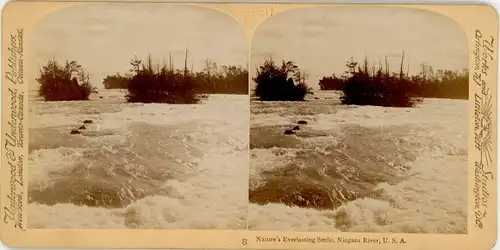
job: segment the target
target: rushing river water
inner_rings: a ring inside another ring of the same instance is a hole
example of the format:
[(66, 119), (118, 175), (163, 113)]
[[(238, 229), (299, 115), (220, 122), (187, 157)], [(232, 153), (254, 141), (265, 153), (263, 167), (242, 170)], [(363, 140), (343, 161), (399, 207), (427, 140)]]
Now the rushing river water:
[[(235, 229), (266, 230), (435, 233), (466, 233), (467, 219), (467, 100), (428, 99), (415, 108), (393, 108), (339, 105), (338, 93), (318, 92), (316, 98), (303, 102), (248, 102), (248, 96), (228, 95), (212, 95), (204, 103), (195, 105), (135, 104), (126, 103), (120, 90), (107, 90), (100, 93), (103, 98), (74, 102), (43, 102), (32, 93), (29, 108), (29, 159), (28, 165), (29, 187), (28, 228), (114, 228)], [(295, 135), (284, 135), (284, 130), (300, 126)], [(72, 135), (69, 131), (82, 127), (81, 134)], [(91, 124), (84, 124), (83, 120), (92, 120)], [(308, 123), (298, 125), (299, 119)]]
[[(34, 93), (30, 96), (29, 119), (29, 162), (28, 167), (29, 185), (28, 228), (130, 228), (245, 229), (247, 225), (248, 136), (249, 112), (248, 97), (243, 95), (214, 95), (200, 105), (138, 104), (126, 103), (121, 90), (100, 90), (102, 98), (93, 98), (88, 101), (60, 102), (42, 102)], [(70, 134), (71, 129), (78, 129), (82, 124), (81, 134)], [(92, 124), (83, 124), (83, 120), (92, 120)]]
[[(383, 232), (432, 233), (466, 233), (467, 223), (467, 100), (427, 99), (416, 108), (390, 108), (370, 106), (350, 106), (340, 105), (337, 92), (319, 92), (316, 98), (305, 102), (266, 102), (252, 101), (250, 143), (251, 152), (249, 190), (249, 229), (256, 230)], [(284, 130), (296, 127), (299, 120), (306, 121), (294, 135), (284, 135)]]

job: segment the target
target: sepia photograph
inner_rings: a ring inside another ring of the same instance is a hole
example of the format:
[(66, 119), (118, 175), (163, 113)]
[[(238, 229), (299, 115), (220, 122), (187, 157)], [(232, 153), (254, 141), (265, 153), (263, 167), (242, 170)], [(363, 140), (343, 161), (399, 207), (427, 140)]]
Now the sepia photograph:
[(27, 228), (134, 229), (247, 229), (249, 140), (248, 133), (249, 115), (248, 86), (248, 43), (242, 26), (227, 14), (205, 7), (168, 4), (141, 4), (129, 3), (89, 4), (61, 8), (45, 16), (34, 26), (30, 41), (26, 41), (29, 50), (26, 81), (29, 85), (29, 157), (27, 164), (28, 204), (27, 208)]
[(291, 249), (374, 248), (387, 249), (480, 249), (491, 248), (497, 239), (496, 181), (498, 62), (498, 11), (489, 4), (322, 3), (238, 2), (139, 2), (114, 0), (110, 2), (20, 1), (6, 3), (2, 12), (3, 83), (2, 153), (0, 213), (0, 241), (9, 248), (54, 248)]
[(252, 40), (250, 63), (250, 164), (248, 229), (255, 230), (442, 234), (466, 234), (468, 207), (468, 103), (469, 95), (468, 42), (466, 32), (451, 18), (426, 10), (387, 6), (324, 6), (298, 9), (279, 13), (265, 20), (256, 30)]

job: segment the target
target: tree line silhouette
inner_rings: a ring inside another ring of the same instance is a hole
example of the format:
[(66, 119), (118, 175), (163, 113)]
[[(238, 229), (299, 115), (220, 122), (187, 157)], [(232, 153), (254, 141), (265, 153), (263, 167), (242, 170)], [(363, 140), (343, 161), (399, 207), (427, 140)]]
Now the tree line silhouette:
[(256, 76), (252, 80), (257, 84), (253, 94), (258, 97), (262, 101), (303, 101), (306, 95), (313, 93), (306, 83), (308, 77), (307, 73), (301, 71), (297, 65), (294, 62), (282, 60), (281, 65), (278, 65), (272, 58), (268, 58), (260, 67), (256, 69)]
[(40, 85), (37, 93), (47, 101), (60, 101), (83, 100), (87, 100), (89, 96), (92, 92), (96, 92), (96, 89), (90, 83), (90, 74), (84, 70), (82, 66), (75, 61), (65, 61), (64, 65), (59, 63), (54, 59), (50, 59), (47, 64), (42, 66), (39, 76), (36, 80)]
[[(248, 70), (240, 66), (230, 65), (228, 66), (224, 65), (220, 66), (216, 63), (207, 59), (205, 62), (205, 66), (203, 70), (195, 73), (192, 69), (188, 72), (193, 78), (194, 83), (199, 93), (208, 94), (248, 94)], [(107, 76), (103, 81), (103, 84), (106, 89), (127, 89), (129, 81), (133, 78), (134, 74), (128, 74), (122, 75), (119, 73)], [(149, 65), (145, 68), (153, 67), (151, 68), (165, 68), (165, 71), (174, 71), (170, 65), (163, 65), (159, 67), (156, 65)], [(170, 64), (172, 65), (171, 59)]]
[[(136, 57), (130, 61), (132, 68), (129, 74), (122, 75), (118, 73), (103, 78), (103, 84), (106, 89), (127, 89), (126, 100), (129, 102), (191, 104), (200, 102), (208, 94), (248, 94), (248, 70), (240, 66), (219, 66), (214, 62), (206, 60), (204, 69), (199, 72), (194, 72), (192, 66), (190, 70), (187, 68), (188, 50), (185, 50), (184, 69), (175, 69), (170, 54), (168, 63), (155, 64), (150, 54), (144, 62)], [(39, 94), (47, 101), (72, 100), (87, 100), (90, 94), (97, 91), (89, 82), (89, 74), (83, 71), (83, 67), (74, 61), (68, 62), (63, 66), (58, 64), (54, 58), (41, 68), (40, 77), (36, 79), (40, 83)], [(86, 78), (78, 78), (82, 73)]]
[[(427, 65), (422, 65), (420, 74), (410, 76), (407, 67), (407, 72), (403, 72), (404, 58), (404, 50), (401, 56), (400, 72), (391, 72), (387, 58), (383, 67), (380, 61), (378, 67), (369, 64), (367, 58), (360, 64), (352, 58), (346, 62), (347, 69), (342, 76), (326, 76), (319, 80), (320, 90), (342, 90), (341, 104), (369, 105), (393, 107), (412, 107), (419, 103), (425, 98), (439, 98), (468, 99), (469, 89), (468, 81), (469, 77), (467, 68), (460, 72), (448, 70), (435, 70)], [(256, 84), (254, 94), (262, 101), (303, 101), (306, 95), (312, 93), (311, 89), (306, 85), (307, 73), (302, 72), (294, 62), (282, 60), (281, 66), (272, 59), (268, 59), (256, 69), (257, 75), (253, 79)]]
[[(361, 65), (352, 58), (346, 63), (347, 71), (340, 77), (335, 75), (324, 77), (318, 82), (321, 90), (339, 90), (343, 92), (341, 98), (342, 104), (370, 105), (403, 107), (411, 107), (422, 101), (422, 98), (441, 98), (468, 99), (469, 87), (468, 81), (469, 77), (467, 68), (461, 72), (446, 70), (435, 70), (430, 66), (422, 65), (420, 74), (410, 76), (408, 72), (403, 73), (404, 57), (403, 51), (399, 72), (391, 72), (387, 59), (384, 66), (369, 65), (366, 57)], [(154, 64), (150, 54), (144, 62), (136, 58), (129, 61), (132, 66), (131, 73), (124, 75), (117, 73), (103, 79), (104, 86), (109, 89), (116, 88), (127, 89), (127, 102), (192, 103), (198, 103), (209, 94), (248, 94), (248, 70), (239, 66), (219, 66), (214, 62), (206, 59), (204, 70), (197, 72), (187, 68), (188, 50), (185, 50), (184, 69), (175, 69), (170, 54), (168, 63)], [(262, 101), (303, 101), (307, 94), (312, 94), (311, 88), (306, 83), (309, 74), (300, 70), (294, 62), (282, 60), (280, 65), (270, 58), (256, 69), (256, 75), (253, 79), (256, 84), (254, 94)], [(39, 94), (47, 101), (87, 100), (90, 94), (96, 92), (96, 88), (90, 84), (90, 75), (75, 61), (66, 61), (63, 65), (52, 59), (42, 66), (39, 77), (35, 79), (40, 83)]]
[(447, 70), (434, 70), (434, 68), (425, 64), (421, 65), (421, 70), (419, 74), (410, 76), (408, 72), (403, 72), (404, 52), (401, 57), (401, 65), (398, 73), (390, 71), (390, 68), (386, 58), (384, 68), (380, 62), (377, 68), (373, 65), (369, 65), (366, 57), (361, 66), (352, 58), (346, 64), (347, 70), (343, 75), (339, 77), (334, 74), (331, 76), (320, 78), (319, 85), (322, 90), (338, 90), (343, 91), (342, 103), (347, 104), (411, 107), (426, 98), (468, 99), (469, 93), (469, 73), (466, 68), (462, 72)]

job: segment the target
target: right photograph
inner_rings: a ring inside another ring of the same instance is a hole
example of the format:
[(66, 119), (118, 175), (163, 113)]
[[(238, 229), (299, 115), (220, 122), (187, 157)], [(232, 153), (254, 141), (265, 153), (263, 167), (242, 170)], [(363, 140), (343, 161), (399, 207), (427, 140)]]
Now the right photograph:
[(430, 11), (399, 7), (367, 6), (346, 6), (342, 7), (315, 7), (288, 11), (274, 15), (261, 24), (256, 31), (252, 40), (250, 64), (251, 92), (250, 160), (248, 229), (254, 230), (420, 233), (439, 234), (467, 234), (468, 102), (469, 95), (468, 44), (464, 30), (452, 19)]

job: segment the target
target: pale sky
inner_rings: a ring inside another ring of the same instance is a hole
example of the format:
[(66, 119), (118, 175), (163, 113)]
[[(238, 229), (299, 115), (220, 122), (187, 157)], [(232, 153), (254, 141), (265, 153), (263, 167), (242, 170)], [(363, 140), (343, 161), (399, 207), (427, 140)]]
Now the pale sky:
[(399, 71), (402, 50), (405, 49), (405, 56), (404, 71), (410, 63), (410, 73), (418, 73), (420, 64), (425, 63), (437, 68), (460, 70), (468, 67), (468, 56), (467, 39), (465, 33), (460, 26), (451, 19), (431, 11), (391, 7), (375, 6), (371, 7), (355, 6), (346, 7), (315, 7), (291, 11), (278, 14), (268, 19), (258, 27), (252, 40), (250, 69), (252, 77), (257, 66), (270, 56), (279, 62), (283, 59), (295, 61), (300, 68), (308, 72), (310, 76), (307, 82), (312, 87), (317, 88), (318, 79), (333, 73), (340, 74), (346, 70), (345, 64), (352, 56), (356, 60), (361, 62), (366, 54), (370, 63), (378, 64), (378, 60), (384, 61), (384, 56), (387, 56), (392, 71)]
[(123, 4), (117, 3), (108, 5), (91, 5), (70, 7), (50, 14), (39, 22), (35, 28), (33, 38), (30, 42), (31, 60), (30, 68), (32, 73), (37, 74), (29, 76), (30, 84), (37, 84), (35, 80), (39, 72), (40, 67), (50, 59), (55, 58), (61, 62), (65, 60), (75, 60), (87, 69), (91, 76), (91, 83), (99, 88), (103, 87), (102, 82), (103, 78), (116, 72), (127, 73), (131, 66), (128, 61), (135, 55), (144, 60), (150, 52), (159, 63), (164, 59), (168, 62), (168, 54), (172, 53), (176, 69), (184, 66), (184, 53), (186, 46), (189, 50), (188, 68), (194, 63), (194, 70), (203, 68), (205, 59), (210, 59), (221, 65), (228, 64), (239, 65), (246, 67), (248, 63), (248, 43), (242, 26), (235, 20), (225, 14), (209, 9), (191, 6), (152, 4)]
[[(172, 53), (176, 68), (183, 67), (185, 46), (189, 49), (188, 68), (193, 62), (195, 70), (202, 69), (204, 59), (210, 59), (220, 64), (248, 65), (248, 45), (243, 28), (237, 21), (222, 13), (200, 7), (176, 5), (115, 3), (108, 5), (91, 5), (70, 7), (48, 15), (37, 24), (30, 42), (30, 72), (36, 74), (28, 77), (33, 84), (41, 65), (54, 58), (60, 61), (75, 60), (84, 66), (91, 75), (91, 83), (102, 88), (102, 79), (108, 75), (118, 72), (126, 74), (131, 67), (129, 61), (135, 54), (143, 60), (150, 52), (158, 63), (168, 58), (168, 53)], [(377, 6), (371, 7), (349, 6), (345, 7), (314, 7), (280, 13), (266, 20), (257, 28), (252, 41), (250, 70), (252, 77), (256, 66), (270, 56), (277, 60), (293, 60), (310, 75), (308, 84), (316, 88), (318, 80), (333, 73), (340, 74), (345, 71), (345, 63), (351, 56), (360, 61), (367, 55), (370, 63), (377, 63), (387, 55), (392, 70), (396, 71), (399, 66), (401, 50), (405, 49), (405, 69), (410, 63), (410, 73), (416, 73), (423, 62), (438, 68), (460, 70), (468, 66), (468, 53), (466, 36), (462, 28), (451, 19), (429, 11), (401, 8)]]

